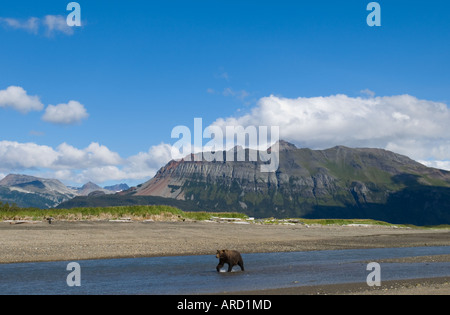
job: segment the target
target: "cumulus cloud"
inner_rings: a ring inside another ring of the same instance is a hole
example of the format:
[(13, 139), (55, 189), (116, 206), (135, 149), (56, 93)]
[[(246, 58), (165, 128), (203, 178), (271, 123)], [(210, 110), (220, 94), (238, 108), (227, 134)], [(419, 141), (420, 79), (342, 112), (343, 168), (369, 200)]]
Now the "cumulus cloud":
[(15, 172), (32, 171), (53, 178), (68, 182), (81, 184), (90, 181), (101, 183), (108, 181), (147, 180), (155, 174), (157, 170), (171, 160), (171, 146), (163, 143), (152, 147), (146, 152), (142, 152), (124, 159), (116, 152), (111, 151), (108, 147), (95, 142), (91, 143), (88, 147), (80, 149), (66, 143), (61, 144), (55, 148), (33, 143), (23, 143), (8, 141), (0, 141), (0, 175)]
[(126, 167), (124, 168), (131, 176), (135, 178), (140, 176), (144, 173), (146, 176), (153, 176), (159, 168), (163, 166), (172, 159), (172, 146), (168, 144), (162, 143), (152, 147), (146, 152), (141, 152), (135, 155), (128, 158)]
[(76, 182), (81, 183), (85, 183), (90, 181), (97, 183), (103, 183), (109, 181), (122, 181), (126, 179), (131, 179), (120, 167), (112, 165), (106, 165), (102, 166), (94, 167), (83, 170), (79, 173), (75, 175)]
[(43, 18), (31, 17), (27, 19), (6, 18), (0, 17), (0, 25), (3, 25), (3, 27), (8, 28), (19, 30), (24, 30), (28, 32), (36, 35), (41, 33), (47, 37), (51, 37), (58, 33), (70, 36), (74, 34), (74, 28), (67, 25), (66, 17), (62, 15), (47, 15)]
[(26, 91), (22, 87), (16, 86), (10, 86), (4, 90), (0, 90), (0, 107), (8, 107), (18, 111), (22, 113), (27, 113), (31, 111), (41, 111), (44, 106), (40, 101), (39, 96), (32, 96), (28, 95)]
[[(300, 146), (316, 149), (322, 149), (337, 145), (344, 145), (352, 147), (376, 147), (388, 149), (406, 155), (416, 160), (431, 161), (450, 161), (450, 111), (446, 104), (427, 100), (422, 100), (410, 95), (375, 97), (366, 90), (368, 97), (350, 97), (346, 95), (334, 95), (326, 97), (296, 98), (285, 98), (272, 95), (261, 99), (249, 114), (238, 117), (221, 118), (216, 120), (212, 125), (224, 128), (228, 125), (255, 126), (280, 126), (280, 138), (296, 143)], [(445, 163), (429, 162), (433, 165), (449, 165)]]
[(80, 169), (108, 165), (118, 165), (122, 163), (122, 159), (118, 153), (110, 151), (107, 147), (94, 142), (93, 141), (87, 148), (81, 149), (76, 148), (66, 143), (61, 144), (57, 148), (58, 158), (55, 162), (54, 167), (65, 168)]
[(20, 169), (48, 168), (53, 166), (58, 157), (58, 153), (49, 146), (39, 145), (32, 143), (21, 143), (9, 141), (0, 141), (0, 171), (4, 171)]
[(85, 119), (89, 116), (84, 106), (80, 103), (76, 101), (70, 101), (66, 104), (50, 105), (46, 108), (44, 115), (41, 117), (44, 121), (56, 124), (62, 124), (66, 125), (78, 123)]
[[(38, 96), (30, 96), (25, 89), (19, 86), (10, 86), (4, 90), (0, 90), (0, 108), (11, 108), (24, 114), (25, 114), (31, 111), (41, 111), (45, 108)], [(77, 101), (71, 100), (67, 104), (49, 105), (46, 109), (42, 119), (47, 122), (66, 125), (79, 123), (84, 119), (88, 118), (89, 116), (85, 107)]]
[(136, 154), (127, 158), (121, 158), (120, 163), (112, 163), (108, 165), (108, 163), (98, 163), (83, 170), (76, 176), (77, 182), (82, 183), (89, 181), (100, 183), (108, 181), (119, 181), (134, 180), (145, 181), (153, 177), (160, 168), (166, 164), (172, 159), (171, 154), (172, 146), (168, 144), (163, 143), (150, 147), (148, 151)]

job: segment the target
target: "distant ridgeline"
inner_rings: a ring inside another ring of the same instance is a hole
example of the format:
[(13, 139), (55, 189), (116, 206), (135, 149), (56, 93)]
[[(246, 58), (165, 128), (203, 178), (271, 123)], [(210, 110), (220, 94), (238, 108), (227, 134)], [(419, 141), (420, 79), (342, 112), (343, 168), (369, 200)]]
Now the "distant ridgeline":
[(257, 218), (267, 217), (284, 218), (290, 217), (317, 218), (367, 218), (395, 223), (422, 225), (450, 224), (450, 172), (427, 167), (406, 157), (386, 150), (365, 148), (355, 149), (340, 146), (325, 150), (298, 149), (294, 145), (284, 141), (279, 141), (280, 168), (274, 173), (260, 173), (260, 162), (209, 161), (172, 161), (158, 171), (154, 178), (138, 186), (114, 195), (90, 196), (78, 197), (63, 203), (59, 207), (105, 206), (139, 204), (161, 204), (174, 206), (186, 211), (230, 211), (241, 212)]
[(14, 204), (20, 207), (29, 207), (45, 209), (54, 207), (77, 196), (97, 195), (102, 195), (113, 194), (121, 190), (125, 190), (129, 188), (126, 184), (121, 184), (113, 186), (102, 188), (95, 184), (90, 182), (79, 188), (71, 187), (66, 186), (58, 180), (54, 179), (48, 179), (25, 175), (11, 174), (0, 180), (0, 202)]

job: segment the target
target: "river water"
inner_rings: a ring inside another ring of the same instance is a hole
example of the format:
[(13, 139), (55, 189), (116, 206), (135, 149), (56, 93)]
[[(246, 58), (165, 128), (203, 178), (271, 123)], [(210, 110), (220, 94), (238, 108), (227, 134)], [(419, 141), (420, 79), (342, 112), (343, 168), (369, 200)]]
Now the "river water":
[[(450, 254), (450, 246), (434, 247), (396, 248), (339, 250), (303, 252), (242, 254), (246, 270), (242, 273), (237, 265), (232, 273), (218, 272), (214, 269), (218, 262), (214, 255), (202, 256), (184, 256), (114, 259), (88, 260), (78, 261), (80, 286), (68, 286), (66, 279), (73, 269), (67, 270), (68, 262), (56, 262), (0, 264), (0, 294), (193, 294), (229, 292), (260, 289), (282, 288), (286, 287), (357, 282), (364, 283), (371, 270), (367, 271), (367, 263), (383, 259), (432, 255)], [(381, 271), (381, 281), (450, 276), (450, 263), (446, 262), (440, 263), (380, 263)], [(77, 279), (70, 276), (72, 280)]]

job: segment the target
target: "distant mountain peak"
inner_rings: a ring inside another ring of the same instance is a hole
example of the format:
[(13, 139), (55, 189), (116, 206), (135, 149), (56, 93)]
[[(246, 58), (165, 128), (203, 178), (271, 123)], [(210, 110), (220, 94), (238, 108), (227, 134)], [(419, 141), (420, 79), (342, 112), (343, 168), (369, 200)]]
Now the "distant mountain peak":
[(34, 177), (34, 176), (18, 174), (9, 174), (1, 180), (0, 181), (0, 186), (9, 186), (27, 183), (28, 182), (39, 180), (41, 178)]
[(118, 184), (110, 186), (105, 186), (104, 189), (114, 192), (119, 192), (127, 190), (130, 188), (126, 183), (120, 183), (122, 184)]
[(0, 181), (0, 201), (11, 203), (15, 203), (23, 207), (51, 208), (63, 202), (73, 198), (77, 195), (76, 191), (67, 187), (57, 179), (46, 179), (28, 175), (16, 174), (10, 174)]
[(297, 150), (298, 148), (293, 144), (287, 141), (283, 140), (280, 140), (277, 142), (279, 146), (279, 151), (284, 151)]
[(96, 184), (90, 181), (89, 182), (85, 184), (80, 188), (78, 190), (78, 195), (85, 196), (87, 196), (94, 192), (101, 192), (105, 194), (110, 194), (115, 193), (111, 191), (103, 188)]
[(90, 181), (89, 182), (85, 184), (80, 188), (83, 189), (100, 189), (98, 190), (102, 189), (101, 187), (94, 183)]

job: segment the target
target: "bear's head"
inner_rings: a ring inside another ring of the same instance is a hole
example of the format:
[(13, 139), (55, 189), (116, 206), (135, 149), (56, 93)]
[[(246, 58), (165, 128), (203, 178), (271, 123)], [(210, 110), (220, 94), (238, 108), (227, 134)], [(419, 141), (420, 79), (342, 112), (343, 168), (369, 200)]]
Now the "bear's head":
[(224, 256), (226, 251), (228, 250), (217, 250), (216, 257), (216, 258), (220, 258)]

